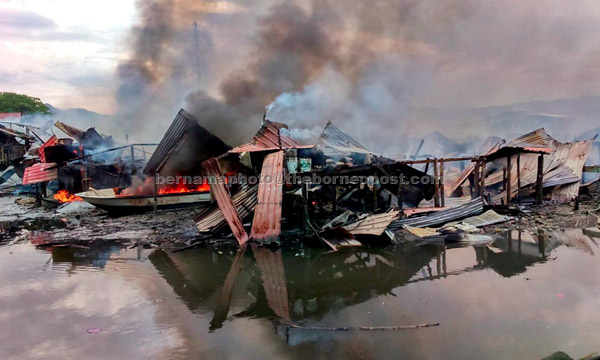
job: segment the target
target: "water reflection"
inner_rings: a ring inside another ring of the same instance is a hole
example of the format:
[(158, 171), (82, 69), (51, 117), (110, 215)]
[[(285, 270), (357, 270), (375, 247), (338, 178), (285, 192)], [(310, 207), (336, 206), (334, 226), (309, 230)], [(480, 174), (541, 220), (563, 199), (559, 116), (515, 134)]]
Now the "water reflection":
[[(379, 296), (393, 295), (398, 288), (426, 281), (434, 281), (471, 272), (490, 270), (503, 277), (511, 277), (523, 273), (536, 264), (550, 261), (553, 250), (560, 246), (572, 247), (590, 255), (594, 254), (592, 245), (594, 240), (584, 234), (581, 228), (563, 231), (549, 232), (522, 230), (510, 230), (495, 236), (495, 241), (487, 246), (435, 245), (410, 246), (344, 251), (333, 253), (318, 249), (298, 247), (286, 247), (276, 250), (253, 246), (249, 251), (222, 253), (206, 248), (174, 254), (158, 250), (148, 257), (152, 263), (190, 309), (195, 312), (214, 313), (210, 326), (211, 332), (221, 328), (224, 322), (238, 318), (263, 318), (287, 320), (298, 322), (319, 320), (330, 313), (336, 313), (352, 305), (362, 303)], [(244, 308), (230, 312), (232, 302), (246, 304)]]

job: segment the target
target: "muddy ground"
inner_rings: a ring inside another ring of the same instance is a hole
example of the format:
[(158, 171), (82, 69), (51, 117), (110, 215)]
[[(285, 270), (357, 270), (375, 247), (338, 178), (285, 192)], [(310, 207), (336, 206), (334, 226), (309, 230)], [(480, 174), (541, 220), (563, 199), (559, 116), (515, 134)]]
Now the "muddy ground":
[[(71, 203), (68, 207), (62, 206), (57, 209), (48, 209), (34, 205), (31, 198), (9, 196), (0, 198), (0, 243), (18, 243), (26, 240), (36, 244), (43, 243), (83, 243), (96, 240), (114, 240), (134, 244), (138, 242), (147, 247), (181, 247), (202, 239), (192, 219), (201, 209), (189, 209), (167, 212), (151, 213), (114, 217), (101, 210), (84, 203)], [(504, 231), (508, 228), (525, 228), (552, 231), (567, 228), (593, 228), (597, 226), (597, 217), (599, 210), (600, 197), (585, 196), (581, 198), (578, 209), (574, 210), (574, 203), (562, 204), (547, 202), (540, 206), (531, 205), (523, 208), (524, 211), (509, 222), (492, 226), (484, 229), (486, 233), (495, 233)], [(234, 238), (230, 237), (223, 239), (214, 239), (209, 242), (219, 244), (228, 243), (235, 244)]]
[(193, 221), (193, 217), (199, 210), (184, 210), (173, 212), (166, 212), (131, 215), (118, 217), (112, 217), (102, 210), (87, 206), (83, 203), (75, 203), (69, 204), (69, 208), (48, 209), (38, 207), (23, 198), (9, 196), (0, 198), (0, 241), (16, 243), (22, 241), (29, 240), (34, 243), (41, 242), (84, 242), (96, 240), (116, 240), (133, 242), (140, 241), (147, 246), (167, 246), (190, 243), (198, 238), (199, 234)]

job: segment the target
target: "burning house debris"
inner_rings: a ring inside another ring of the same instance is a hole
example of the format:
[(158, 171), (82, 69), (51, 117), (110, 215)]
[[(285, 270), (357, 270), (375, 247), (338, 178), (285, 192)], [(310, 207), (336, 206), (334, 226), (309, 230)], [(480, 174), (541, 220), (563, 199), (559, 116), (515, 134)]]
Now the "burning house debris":
[[(45, 184), (57, 182), (55, 194), (47, 198), (58, 203), (84, 201), (112, 213), (128, 213), (187, 207), (203, 207), (194, 218), (201, 239), (234, 236), (242, 248), (249, 242), (268, 244), (302, 235), (306, 241), (336, 250), (372, 243), (402, 242), (407, 238), (443, 239), (447, 241), (483, 241), (478, 228), (511, 220), (505, 213), (519, 211), (519, 206), (546, 201), (570, 202), (577, 197), (584, 168), (593, 140), (561, 143), (539, 129), (508, 142), (494, 138), (488, 139), (477, 154), (471, 156), (422, 159), (416, 154), (408, 159), (394, 159), (375, 153), (331, 122), (327, 122), (317, 142), (310, 143), (287, 125), (264, 118), (259, 129), (249, 142), (233, 148), (204, 128), (194, 116), (182, 109), (178, 113), (155, 150), (146, 162), (146, 151), (142, 149), (143, 159), (136, 158), (134, 145), (115, 147), (111, 138), (102, 136), (92, 128), (84, 131), (60, 122), (54, 125), (71, 138), (51, 136), (39, 146), (29, 149), (22, 162), (30, 161), (23, 174), (23, 184)], [(142, 147), (154, 144), (136, 144)]]

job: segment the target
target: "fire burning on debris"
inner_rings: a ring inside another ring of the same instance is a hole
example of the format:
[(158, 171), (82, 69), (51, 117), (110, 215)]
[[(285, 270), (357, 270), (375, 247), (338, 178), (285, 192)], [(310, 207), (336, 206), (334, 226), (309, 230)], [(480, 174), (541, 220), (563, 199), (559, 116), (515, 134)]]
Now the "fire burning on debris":
[[(182, 183), (170, 185), (158, 185), (158, 195), (192, 193), (201, 192), (210, 192), (210, 184), (206, 182), (201, 184), (188, 184)], [(154, 178), (147, 178), (139, 185), (133, 185), (125, 189), (115, 188), (114, 191), (117, 196), (129, 196), (150, 195), (154, 194)]]
[(195, 185), (189, 185), (181, 184), (173, 186), (164, 187), (158, 190), (159, 195), (179, 193), (202, 192), (210, 192), (210, 185), (207, 183), (203, 184)]
[(54, 199), (59, 201), (61, 203), (68, 203), (78, 201), (83, 201), (81, 198), (75, 195), (70, 193), (66, 190), (62, 189), (64, 190), (59, 190), (53, 197)]

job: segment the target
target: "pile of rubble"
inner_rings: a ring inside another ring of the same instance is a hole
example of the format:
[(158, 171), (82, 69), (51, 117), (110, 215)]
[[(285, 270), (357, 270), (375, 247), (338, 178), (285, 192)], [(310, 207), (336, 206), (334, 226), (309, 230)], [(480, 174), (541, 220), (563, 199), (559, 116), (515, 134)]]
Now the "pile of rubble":
[[(453, 241), (477, 243), (486, 241), (485, 228), (510, 221), (530, 221), (527, 213), (542, 203), (570, 204), (578, 199), (580, 190), (591, 194), (595, 192), (597, 182), (590, 182), (581, 187), (585, 161), (596, 139), (566, 143), (555, 140), (541, 128), (510, 141), (488, 139), (477, 155), (472, 156), (436, 158), (418, 158), (417, 154), (407, 159), (393, 159), (374, 152), (329, 121), (317, 140), (307, 143), (295, 137), (295, 131), (284, 124), (264, 119), (256, 134), (248, 143), (232, 147), (202, 127), (190, 113), (181, 109), (159, 144), (132, 144), (115, 147), (111, 138), (100, 135), (92, 128), (85, 131), (58, 122), (54, 125), (70, 137), (61, 139), (52, 134), (45, 142), (36, 134), (10, 133), (30, 141), (24, 155), (12, 162), (22, 168), (22, 186), (35, 184), (40, 199), (49, 199), (46, 193), (49, 183), (57, 202), (84, 201), (111, 212), (125, 213), (193, 206), (203, 208), (193, 218), (202, 240), (235, 237), (240, 247), (251, 241), (262, 244), (271, 244), (292, 238), (329, 247), (333, 250), (370, 244), (402, 243), (409, 241)], [(158, 145), (148, 160), (142, 146)], [(178, 183), (179, 179), (200, 177), (200, 182)], [(144, 156), (136, 157), (136, 150)]]

